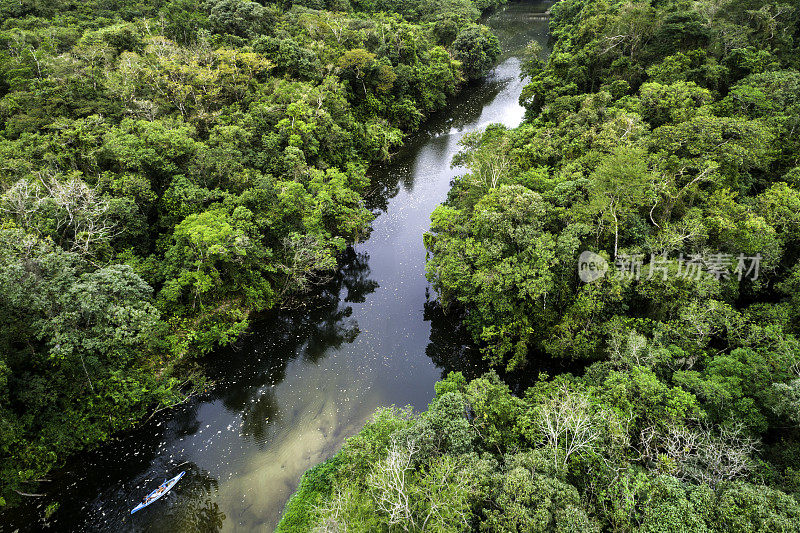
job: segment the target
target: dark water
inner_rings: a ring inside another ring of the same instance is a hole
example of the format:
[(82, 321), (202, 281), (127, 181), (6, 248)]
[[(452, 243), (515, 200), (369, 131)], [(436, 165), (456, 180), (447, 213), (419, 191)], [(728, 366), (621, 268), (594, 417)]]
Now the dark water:
[[(548, 9), (550, 2), (513, 3), (487, 20), (501, 40), (504, 57), (485, 82), (463, 91), (446, 111), (428, 122), (388, 165), (373, 170), (374, 188), (367, 201), (377, 213), (370, 238), (350, 252), (339, 273), (306, 308), (264, 317), (238, 346), (210, 357), (208, 374), (217, 383), (209, 393), (90, 453), (77, 457), (44, 488), (51, 495), (0, 519), (0, 531), (51, 529), (57, 531), (271, 531), (287, 499), (294, 491), (303, 471), (336, 453), (345, 438), (357, 431), (378, 406), (394, 404), (424, 409), (433, 396), (433, 384), (452, 368), (471, 374), (479, 371), (476, 358), (459, 332), (456, 319), (443, 316), (430, 302), (429, 288), (424, 277), (425, 251), (421, 241), (434, 207), (445, 199), (452, 178), (464, 170), (449, 167), (461, 136), (496, 122), (516, 127), (524, 115), (517, 101), (523, 84), (519, 79), (519, 54), (530, 40), (547, 41), (547, 23), (534, 15)], [(167, 496), (131, 517), (128, 511), (162, 480), (183, 470), (188, 473)], [(55, 500), (61, 505), (47, 522), (40, 521), (41, 510)]]

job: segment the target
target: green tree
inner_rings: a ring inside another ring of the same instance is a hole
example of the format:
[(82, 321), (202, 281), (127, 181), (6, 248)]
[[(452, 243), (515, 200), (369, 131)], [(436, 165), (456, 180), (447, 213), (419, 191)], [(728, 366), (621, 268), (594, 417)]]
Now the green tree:
[(644, 151), (636, 148), (620, 147), (601, 160), (591, 178), (589, 205), (590, 211), (601, 215), (601, 219), (613, 223), (614, 235), (613, 258), (618, 256), (620, 227), (648, 201), (650, 196), (648, 167)]
[(485, 26), (471, 25), (459, 32), (453, 43), (454, 57), (462, 62), (466, 79), (476, 79), (482, 76), (494, 63), (499, 56), (501, 51), (497, 37)]

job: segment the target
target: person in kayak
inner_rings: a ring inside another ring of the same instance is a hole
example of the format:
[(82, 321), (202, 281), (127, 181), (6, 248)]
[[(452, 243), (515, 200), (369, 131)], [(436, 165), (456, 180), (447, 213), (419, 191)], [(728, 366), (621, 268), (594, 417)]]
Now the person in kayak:
[(173, 478), (165, 481), (155, 490), (146, 496), (142, 502), (131, 510), (131, 515), (149, 505), (163, 496), (185, 475), (185, 471)]
[(166, 488), (167, 482), (163, 483), (165, 484), (160, 485), (158, 489), (146, 497), (144, 503), (147, 504), (151, 503), (154, 500), (160, 495), (161, 495), (164, 489)]

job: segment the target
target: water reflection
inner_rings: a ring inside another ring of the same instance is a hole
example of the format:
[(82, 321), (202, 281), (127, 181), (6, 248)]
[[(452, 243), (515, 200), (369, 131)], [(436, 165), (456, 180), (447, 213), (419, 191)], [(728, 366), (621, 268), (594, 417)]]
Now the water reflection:
[[(451, 371), (459, 371), (468, 379), (479, 377), (491, 369), (483, 359), (480, 351), (471, 340), (471, 336), (464, 325), (463, 314), (457, 310), (444, 311), (436, 300), (430, 300), (425, 303), (425, 319), (431, 322), (430, 341), (426, 349), (426, 354), (441, 370), (442, 379)], [(569, 359), (561, 359), (542, 354), (530, 353), (527, 365), (513, 372), (506, 372), (501, 368), (495, 370), (515, 394), (522, 394), (541, 374), (556, 375), (567, 373), (582, 375), (588, 363)]]
[(431, 327), (429, 342), (425, 350), (426, 354), (436, 366), (441, 369), (441, 377), (445, 378), (450, 371), (460, 371), (468, 379), (473, 379), (480, 376), (488, 369), (481, 356), (480, 350), (476, 348), (471, 341), (470, 336), (463, 324), (463, 316), (459, 313), (454, 312), (446, 313), (435, 300), (427, 300), (424, 306), (424, 320), (430, 321)]
[[(254, 319), (250, 332), (235, 345), (212, 355), (206, 363), (207, 372), (217, 384), (236, 384), (235, 388), (216, 387), (214, 392), (220, 394), (223, 400), (232, 394), (243, 402), (249, 401), (253, 387), (257, 388), (265, 383), (265, 376), (269, 376), (268, 383), (275, 384), (284, 380), (286, 365), (295, 355), (301, 355), (306, 361), (317, 362), (329, 349), (340, 349), (344, 343), (353, 343), (359, 332), (357, 321), (352, 318), (353, 307), (342, 303), (360, 303), (379, 286), (377, 281), (370, 278), (369, 256), (349, 248), (342, 258), (339, 271), (329, 282), (315, 288), (307, 298), (306, 303), (298, 308), (267, 313)], [(251, 359), (241, 354), (257, 354), (255, 369)]]
[[(364, 253), (357, 253), (352, 248), (347, 250), (338, 274), (327, 283), (313, 291), (307, 307), (267, 314), (253, 324), (252, 333), (231, 348), (214, 355), (217, 359), (209, 365), (210, 374), (218, 380), (210, 399), (219, 399), (227, 410), (241, 415), (240, 435), (251, 439), (262, 447), (271, 440), (269, 428), (284, 422), (274, 385), (284, 381), (288, 362), (298, 356), (310, 363), (318, 362), (331, 350), (339, 350), (345, 344), (354, 342), (359, 333), (358, 324), (353, 317), (353, 307), (342, 303), (361, 303), (378, 287), (378, 283), (370, 278), (369, 257)], [(255, 369), (251, 358), (240, 356), (244, 354), (259, 354)]]
[[(394, 155), (390, 162), (375, 166), (370, 173), (371, 189), (366, 195), (365, 202), (367, 208), (378, 214), (387, 212), (389, 204), (400, 192), (413, 193), (418, 180), (418, 173), (415, 164), (418, 160), (419, 152), (425, 149), (438, 148), (437, 152), (448, 154), (449, 135), (458, 134), (481, 117), (484, 107), (493, 101), (507, 86), (509, 80), (501, 73), (479, 82), (475, 82), (472, 91), (471, 98), (454, 99), (445, 110), (431, 116), (425, 124), (425, 129), (407, 140), (401, 151)], [(444, 162), (449, 166), (449, 159)]]

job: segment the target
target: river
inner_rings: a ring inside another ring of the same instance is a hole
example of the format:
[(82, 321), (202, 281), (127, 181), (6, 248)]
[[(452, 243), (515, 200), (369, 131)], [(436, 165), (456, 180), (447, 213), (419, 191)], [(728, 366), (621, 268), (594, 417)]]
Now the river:
[[(449, 166), (463, 135), (494, 123), (517, 126), (525, 113), (517, 102), (522, 88), (519, 55), (531, 39), (546, 45), (547, 23), (540, 15), (552, 2), (513, 3), (490, 16), (486, 21), (500, 39), (504, 55), (485, 80), (466, 89), (407, 142), (389, 164), (371, 170), (373, 188), (366, 201), (377, 214), (370, 237), (349, 252), (339, 272), (306, 308), (268, 315), (253, 325), (249, 334), (233, 348), (214, 353), (205, 364), (215, 384), (210, 391), (93, 451), (72, 459), (44, 488), (50, 496), (0, 519), (0, 531), (52, 530), (57, 531), (271, 531), (304, 471), (336, 453), (346, 437), (356, 433), (378, 406), (393, 404), (425, 409), (433, 394), (433, 384), (452, 368), (473, 376), (480, 368), (454, 320), (436, 311), (425, 276), (425, 252), (422, 241), (432, 210), (445, 199), (452, 179), (465, 170)], [(184, 469), (188, 473), (164, 499), (131, 517), (129, 510), (161, 482)], [(51, 501), (61, 502), (57, 511), (45, 522), (32, 522)]]

